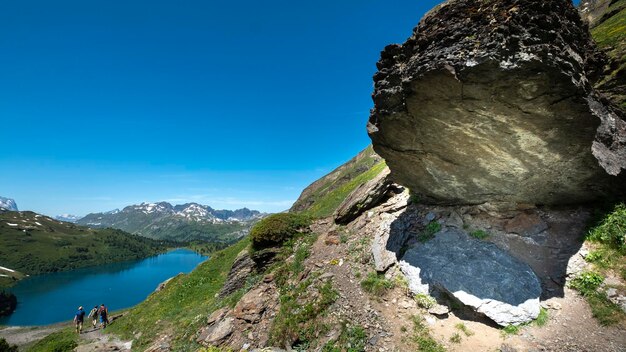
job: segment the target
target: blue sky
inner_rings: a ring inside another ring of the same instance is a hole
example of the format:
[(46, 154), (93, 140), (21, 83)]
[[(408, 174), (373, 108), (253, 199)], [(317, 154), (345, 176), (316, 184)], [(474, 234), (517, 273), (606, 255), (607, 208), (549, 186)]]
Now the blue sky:
[(388, 44), (405, 41), (423, 14), (438, 2), (413, 0), (227, 1), (44, 1), (22, 0), (0, 2), (0, 119), (2, 146), (0, 153), (0, 195), (14, 198), (21, 210), (32, 210), (50, 215), (104, 211), (143, 201), (198, 202), (220, 208), (248, 207), (270, 212), (287, 209), (304, 187), (347, 160), (369, 144), (365, 126), (371, 104), (372, 78), (380, 51)]

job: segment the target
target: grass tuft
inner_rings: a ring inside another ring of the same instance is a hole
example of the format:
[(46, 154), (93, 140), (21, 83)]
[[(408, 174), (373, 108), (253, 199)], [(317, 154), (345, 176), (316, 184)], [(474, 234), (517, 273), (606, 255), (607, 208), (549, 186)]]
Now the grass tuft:
[(364, 352), (367, 341), (367, 334), (363, 327), (359, 325), (354, 325), (348, 326), (345, 322), (342, 326), (341, 333), (337, 340), (331, 340), (326, 343), (322, 349), (323, 352)]
[(426, 227), (418, 236), (418, 241), (423, 242), (425, 242), (435, 237), (435, 234), (441, 230), (441, 225), (440, 223), (436, 221), (431, 221)]
[(486, 232), (482, 230), (477, 230), (470, 232), (470, 236), (477, 239), (481, 240), (485, 239), (489, 237), (489, 233)]
[(419, 307), (427, 309), (434, 307), (437, 303), (435, 299), (429, 295), (427, 294), (420, 294), (422, 293), (414, 295), (414, 299)]
[(417, 350), (419, 352), (445, 352), (445, 348), (440, 344), (431, 336), (430, 337), (430, 332), (424, 321), (423, 317), (415, 315), (411, 319), (414, 326), (412, 340), (418, 345)]
[(456, 323), (455, 328), (461, 331), (468, 337), (474, 335), (474, 332), (468, 329), (466, 325), (463, 323), (461, 322), (457, 324)]
[(534, 321), (535, 325), (539, 327), (545, 326), (547, 323), (549, 319), (548, 313), (547, 309), (543, 308), (541, 308), (538, 316)]
[(361, 283), (362, 288), (366, 291), (376, 296), (383, 296), (386, 292), (394, 287), (394, 283), (383, 276), (385, 275), (374, 272), (370, 272), (367, 276)]
[(449, 339), (451, 343), (455, 343), (458, 344), (460, 343), (462, 339), (460, 334), (458, 333), (454, 333)]
[(587, 295), (596, 291), (599, 286), (604, 282), (604, 277), (598, 273), (591, 271), (585, 271), (575, 278), (570, 282), (569, 286), (579, 291), (584, 295)]
[(513, 325), (509, 325), (501, 329), (504, 335), (517, 335), (520, 331), (520, 327), (518, 326)]
[(612, 212), (608, 213), (599, 223), (599, 224), (591, 229), (587, 235), (587, 239), (593, 242), (597, 242), (605, 245), (612, 249), (617, 250), (621, 255), (626, 255), (626, 206), (622, 203), (615, 206)]

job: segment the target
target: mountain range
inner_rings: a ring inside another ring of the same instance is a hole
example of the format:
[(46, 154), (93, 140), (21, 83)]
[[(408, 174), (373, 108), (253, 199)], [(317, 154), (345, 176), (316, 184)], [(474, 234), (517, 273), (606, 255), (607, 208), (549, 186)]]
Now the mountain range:
[(54, 219), (61, 221), (72, 223), (75, 223), (83, 217), (75, 215), (69, 214), (63, 214), (61, 215), (55, 216)]
[(77, 224), (97, 228), (104, 228), (108, 227), (120, 229), (135, 234), (156, 239), (165, 239), (181, 241), (206, 240), (211, 241), (228, 242), (246, 235), (251, 225), (266, 214), (245, 208), (234, 210), (216, 210), (209, 206), (196, 203), (189, 203), (178, 205), (173, 205), (167, 202), (159, 202), (157, 203), (144, 203), (127, 206), (121, 210), (116, 209), (108, 212), (98, 213), (92, 213), (76, 221)]

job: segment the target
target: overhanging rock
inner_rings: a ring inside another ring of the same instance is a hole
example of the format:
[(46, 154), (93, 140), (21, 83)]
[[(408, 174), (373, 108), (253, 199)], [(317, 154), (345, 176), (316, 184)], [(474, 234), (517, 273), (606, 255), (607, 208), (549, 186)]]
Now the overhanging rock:
[(419, 194), (425, 202), (452, 204), (477, 204), (488, 202), (547, 204), (564, 204), (590, 201), (610, 194), (623, 193), (626, 183), (626, 122), (590, 87), (603, 63), (586, 28), (569, 0), (450, 0), (427, 14), (404, 45), (389, 45), (382, 53), (375, 76), (374, 106), (367, 126), (375, 151), (387, 161), (393, 180)]

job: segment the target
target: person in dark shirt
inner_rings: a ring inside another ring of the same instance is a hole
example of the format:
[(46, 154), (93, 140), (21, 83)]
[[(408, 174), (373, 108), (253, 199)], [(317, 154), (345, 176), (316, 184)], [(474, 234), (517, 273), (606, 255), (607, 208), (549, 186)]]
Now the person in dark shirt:
[(74, 321), (77, 333), (82, 333), (83, 321), (84, 321), (85, 311), (84, 311), (82, 306), (80, 306), (75, 314)]
[(106, 327), (108, 323), (108, 310), (104, 304), (101, 304), (101, 305), (98, 311), (102, 328), (106, 328)]

